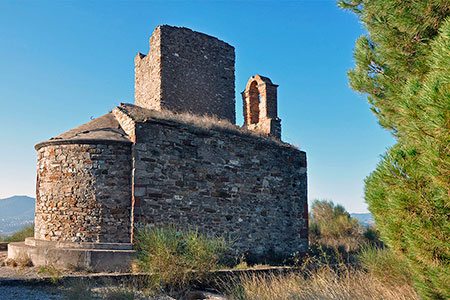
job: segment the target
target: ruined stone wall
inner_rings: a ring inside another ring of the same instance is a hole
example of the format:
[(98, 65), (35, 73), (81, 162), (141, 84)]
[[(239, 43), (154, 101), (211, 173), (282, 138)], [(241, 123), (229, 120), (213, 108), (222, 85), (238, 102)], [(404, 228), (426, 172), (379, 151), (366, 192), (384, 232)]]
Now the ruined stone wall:
[(201, 232), (211, 235), (230, 235), (236, 241), (236, 246), (242, 251), (248, 250), (254, 255), (262, 257), (271, 253), (287, 255), (296, 251), (306, 251), (308, 246), (307, 213), (306, 153), (299, 150), (255, 137), (213, 130), (209, 131), (182, 125), (167, 121), (150, 120), (144, 123), (136, 123), (136, 136), (134, 170), (134, 195), (135, 199), (134, 218), (137, 224), (151, 224), (157, 226), (173, 224), (183, 227), (198, 228)]
[(136, 55), (135, 64), (136, 79), (135, 88), (136, 105), (151, 109), (165, 109), (177, 112), (189, 112), (200, 115), (206, 114), (218, 116), (235, 124), (235, 54), (234, 47), (214, 37), (185, 28), (163, 25), (156, 28), (150, 40), (150, 50), (147, 56), (140, 54)]
[(35, 227), (35, 238), (44, 240), (78, 242), (100, 242), (129, 243), (131, 230), (130, 212), (131, 200), (131, 147), (129, 143), (117, 143), (115, 144), (51, 144), (37, 145), (38, 154), (38, 166), (36, 200)]
[(161, 43), (161, 32), (160, 27), (157, 27), (153, 33), (149, 41), (150, 48), (148, 54), (146, 55), (138, 53), (135, 59), (135, 104), (149, 109), (160, 110), (162, 109), (161, 104), (161, 49), (160, 45)]

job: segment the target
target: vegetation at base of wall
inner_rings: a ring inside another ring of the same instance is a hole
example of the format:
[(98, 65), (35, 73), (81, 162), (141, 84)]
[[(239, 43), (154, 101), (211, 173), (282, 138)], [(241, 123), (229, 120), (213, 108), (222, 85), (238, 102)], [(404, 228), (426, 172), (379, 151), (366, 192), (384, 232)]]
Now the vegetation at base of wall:
[(450, 129), (450, 2), (442, 0), (429, 1), (365, 0), (340, 0), (339, 5), (355, 13), (368, 32), (359, 38), (354, 51), (355, 67), (348, 72), (351, 87), (356, 91), (365, 94), (373, 112), (377, 115), (380, 125), (391, 132), (398, 143), (386, 151), (375, 171), (366, 179), (365, 199), (380, 231), (382, 240), (398, 258), (406, 262), (414, 278), (414, 284), (423, 299), (450, 299), (450, 191)]
[(34, 224), (29, 224), (31, 225), (26, 225), (24, 228), (14, 233), (10, 236), (8, 237), (0, 238), (0, 241), (5, 242), (20, 242), (25, 240), (25, 238), (34, 236)]
[(53, 283), (57, 283), (61, 277), (62, 273), (63, 275), (63, 270), (60, 269), (51, 264), (47, 264), (49, 265), (43, 266), (38, 270), (37, 274), (41, 274), (43, 275), (50, 276)]
[(27, 255), (24, 254), (19, 257), (17, 257), (14, 259), (8, 259), (4, 261), (4, 264), (11, 267), (15, 268), (16, 267), (21, 267), (21, 268), (25, 267), (29, 267), (33, 266), (33, 264), (31, 260)]
[(246, 275), (232, 281), (223, 288), (230, 298), (234, 300), (289, 300), (293, 299), (300, 300), (339, 300), (343, 299), (352, 300), (418, 300), (420, 299), (411, 286), (400, 282), (393, 281), (388, 283), (375, 277), (369, 272), (342, 265), (340, 267), (334, 268), (327, 266), (302, 273), (292, 273), (284, 275)]
[(222, 284), (223, 291), (232, 299), (241, 300), (274, 300), (293, 299), (300, 300), (304, 299), (331, 300), (337, 299), (360, 300), (387, 300), (420, 299), (413, 286), (413, 275), (408, 267), (407, 262), (398, 259), (396, 255), (379, 240), (379, 234), (376, 228), (362, 226), (341, 206), (325, 200), (317, 200), (312, 203), (310, 214), (310, 238), (311, 250), (306, 257), (299, 257), (293, 261), (299, 268), (298, 273), (261, 275), (249, 274)]
[(144, 272), (148, 273), (149, 282), (154, 288), (159, 289), (171, 288), (172, 289), (181, 289), (187, 286), (194, 281), (198, 281), (205, 280), (209, 271), (220, 268), (220, 263), (223, 256), (229, 245), (224, 238), (209, 238), (193, 230), (180, 230), (172, 226), (164, 228), (142, 228), (137, 230), (134, 245), (136, 250), (137, 258), (135, 264), (138, 271)]

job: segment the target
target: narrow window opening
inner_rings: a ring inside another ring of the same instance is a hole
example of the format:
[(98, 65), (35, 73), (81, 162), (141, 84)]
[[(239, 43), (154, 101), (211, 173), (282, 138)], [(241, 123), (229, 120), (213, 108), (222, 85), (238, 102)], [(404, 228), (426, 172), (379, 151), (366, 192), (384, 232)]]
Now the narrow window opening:
[(249, 115), (250, 124), (254, 124), (259, 123), (259, 108), (261, 100), (261, 97), (257, 86), (257, 82), (255, 80), (251, 85), (249, 91), (249, 99), (247, 113), (248, 111)]

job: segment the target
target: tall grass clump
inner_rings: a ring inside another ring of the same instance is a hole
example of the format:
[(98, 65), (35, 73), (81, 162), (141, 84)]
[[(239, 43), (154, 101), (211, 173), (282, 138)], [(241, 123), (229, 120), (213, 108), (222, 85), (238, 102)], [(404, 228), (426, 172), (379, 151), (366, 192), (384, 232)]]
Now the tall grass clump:
[(359, 256), (361, 267), (369, 273), (373, 277), (386, 283), (394, 283), (398, 284), (400, 283), (406, 285), (413, 286), (413, 277), (414, 275), (409, 268), (406, 261), (398, 257), (393, 251), (388, 248), (380, 248), (367, 246), (360, 251)]
[(11, 236), (0, 239), (5, 242), (20, 242), (25, 240), (25, 238), (34, 236), (34, 224), (30, 224), (28, 225), (27, 225), (22, 229), (12, 234)]
[(137, 230), (135, 242), (135, 247), (137, 256), (136, 265), (138, 270), (149, 274), (150, 283), (154, 288), (159, 289), (169, 288), (172, 289), (182, 289), (194, 281), (200, 281), (205, 279), (209, 271), (220, 267), (220, 261), (229, 245), (224, 238), (210, 238), (194, 230), (180, 230), (172, 226), (165, 228), (142, 228)]
[(372, 277), (370, 274), (361, 270), (346, 266), (342, 266), (336, 269), (328, 266), (322, 268), (308, 271), (302, 274), (296, 273), (292, 273), (284, 275), (247, 275), (233, 281), (225, 289), (230, 299), (237, 300), (420, 300), (412, 287), (402, 282), (393, 282), (386, 284), (384, 280)]

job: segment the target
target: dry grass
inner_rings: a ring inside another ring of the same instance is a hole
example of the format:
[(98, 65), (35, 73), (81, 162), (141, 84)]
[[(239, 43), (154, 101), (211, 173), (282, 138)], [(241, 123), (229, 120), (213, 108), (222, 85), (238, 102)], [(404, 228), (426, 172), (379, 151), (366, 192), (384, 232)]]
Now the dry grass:
[(336, 270), (329, 267), (325, 267), (321, 269), (307, 272), (307, 274), (269, 275), (262, 275), (246, 276), (237, 280), (233, 283), (231, 288), (226, 288), (231, 299), (248, 300), (352, 300), (411, 300), (420, 299), (411, 286), (403, 283), (389, 282), (379, 279), (366, 272), (348, 267), (343, 267)]
[(31, 261), (30, 257), (25, 254), (21, 254), (21, 255), (17, 257), (14, 259), (7, 259), (6, 261), (6, 265), (13, 267), (22, 267), (20, 268), (28, 267), (32, 267), (33, 265), (32, 261)]
[(242, 261), (237, 264), (237, 265), (232, 268), (237, 270), (252, 269), (261, 269), (270, 268), (271, 266), (267, 264), (259, 264), (249, 265), (247, 262), (243, 261)]
[(175, 112), (167, 110), (163, 110), (161, 111), (146, 109), (129, 104), (121, 104), (120, 109), (125, 110), (126, 113), (136, 121), (143, 122), (150, 120), (163, 120), (175, 122), (188, 125), (196, 128), (197, 129), (206, 131), (213, 130), (223, 131), (231, 133), (250, 136), (254, 136), (280, 145), (295, 148), (297, 148), (289, 144), (284, 143), (277, 139), (262, 133), (256, 131), (248, 130), (247, 128), (238, 126), (233, 124), (227, 120), (218, 118), (218, 117), (210, 115), (198, 115), (187, 112)]

